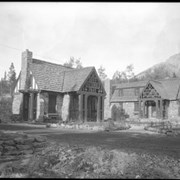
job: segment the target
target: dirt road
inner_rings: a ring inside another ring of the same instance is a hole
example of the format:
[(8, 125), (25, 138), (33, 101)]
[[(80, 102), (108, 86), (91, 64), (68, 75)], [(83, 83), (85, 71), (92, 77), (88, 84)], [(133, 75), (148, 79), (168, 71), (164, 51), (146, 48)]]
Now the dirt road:
[(175, 158), (180, 158), (180, 136), (169, 136), (153, 133), (146, 133), (145, 131), (136, 129), (134, 130), (127, 130), (112, 132), (95, 132), (82, 130), (78, 130), (54, 128), (46, 128), (45, 126), (41, 125), (35, 128), (35, 125), (8, 125), (10, 124), (4, 125), (0, 124), (0, 130), (4, 130), (23, 131), (29, 134), (37, 134), (46, 136), (49, 140), (58, 142), (59, 143), (67, 143), (73, 145), (80, 144), (88, 146), (98, 146), (105, 147), (109, 149), (119, 149), (123, 150), (127, 152), (133, 152), (140, 153), (144, 152), (149, 153), (153, 153), (159, 155), (166, 155), (171, 156)]

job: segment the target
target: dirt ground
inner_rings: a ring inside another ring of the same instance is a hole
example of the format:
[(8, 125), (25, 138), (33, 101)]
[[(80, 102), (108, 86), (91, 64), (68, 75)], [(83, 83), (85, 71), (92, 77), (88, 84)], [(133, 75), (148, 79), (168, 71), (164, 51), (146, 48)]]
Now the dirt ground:
[(38, 125), (38, 126), (26, 124), (0, 124), (0, 130), (23, 131), (29, 134), (37, 134), (45, 136), (51, 141), (54, 141), (60, 143), (67, 143), (71, 145), (99, 146), (104, 147), (110, 149), (118, 149), (122, 150), (126, 152), (145, 153), (160, 155), (165, 155), (170, 156), (176, 159), (180, 159), (180, 135), (176, 136), (169, 136), (161, 134), (153, 133), (145, 131), (141, 128), (140, 129), (136, 128), (125, 130), (110, 132), (106, 132), (102, 131), (100, 132), (96, 132), (84, 130), (78, 130), (58, 128), (46, 128), (45, 125)]

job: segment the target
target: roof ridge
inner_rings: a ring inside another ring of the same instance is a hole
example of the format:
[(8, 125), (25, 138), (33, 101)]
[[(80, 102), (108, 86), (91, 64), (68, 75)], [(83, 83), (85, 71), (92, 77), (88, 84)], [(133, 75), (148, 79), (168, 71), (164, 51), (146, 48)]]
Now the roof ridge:
[(74, 70), (73, 69), (75, 68), (65, 66), (60, 64), (54, 63), (48, 61), (36, 59), (37, 58), (32, 58), (32, 60), (39, 61), (43, 63), (45, 63), (55, 65), (61, 66), (67, 68)]
[[(94, 68), (94, 66), (89, 66), (81, 68), (77, 68), (71, 69), (74, 71), (82, 70), (85, 69), (90, 68)], [(65, 71), (66, 71), (66, 70), (65, 69)]]

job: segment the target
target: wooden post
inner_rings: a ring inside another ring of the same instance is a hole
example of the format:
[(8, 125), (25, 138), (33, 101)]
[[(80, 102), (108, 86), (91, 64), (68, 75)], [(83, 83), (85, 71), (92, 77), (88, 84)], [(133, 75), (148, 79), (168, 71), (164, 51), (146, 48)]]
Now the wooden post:
[(30, 97), (29, 102), (29, 120), (33, 120), (33, 105), (34, 97), (34, 93), (30, 93), (30, 95), (29, 99)]
[(141, 100), (139, 98), (139, 118), (141, 118)]
[(102, 98), (102, 121), (104, 121), (104, 96), (100, 97)]
[(100, 102), (101, 96), (98, 96), (97, 107), (97, 122), (100, 122)]
[(88, 96), (89, 95), (85, 94), (85, 102), (84, 100), (85, 104), (85, 117), (84, 121), (87, 122), (87, 117), (88, 111), (87, 106), (88, 100)]
[(83, 95), (81, 93), (79, 96), (79, 120), (82, 121), (83, 121), (83, 117), (82, 119), (83, 116), (82, 114), (83, 112), (83, 106), (82, 108), (83, 104)]
[(163, 119), (163, 112), (162, 99), (160, 101), (160, 118)]
[(158, 118), (158, 108), (159, 110), (158, 105), (158, 100), (156, 100), (156, 118)]
[(145, 100), (143, 100), (143, 118), (145, 118)]

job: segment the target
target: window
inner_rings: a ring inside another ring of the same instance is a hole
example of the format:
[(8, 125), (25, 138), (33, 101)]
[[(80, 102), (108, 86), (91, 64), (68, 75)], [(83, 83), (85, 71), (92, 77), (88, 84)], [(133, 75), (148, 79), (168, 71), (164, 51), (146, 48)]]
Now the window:
[(123, 96), (123, 89), (119, 89), (119, 96)]
[(139, 88), (135, 88), (134, 90), (135, 96), (139, 96), (139, 92), (140, 92)]

